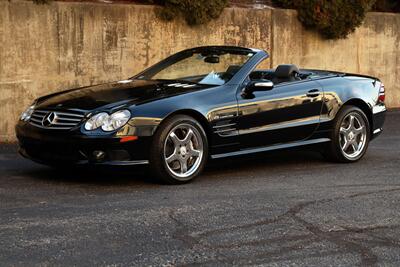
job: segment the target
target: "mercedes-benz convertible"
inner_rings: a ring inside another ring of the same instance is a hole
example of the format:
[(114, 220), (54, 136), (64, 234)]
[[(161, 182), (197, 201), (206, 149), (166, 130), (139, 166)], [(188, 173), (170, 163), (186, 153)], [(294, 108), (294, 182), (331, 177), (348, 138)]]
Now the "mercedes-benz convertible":
[(201, 173), (207, 160), (294, 147), (317, 145), (328, 159), (340, 162), (356, 162), (364, 156), (370, 141), (382, 132), (385, 116), (385, 89), (383, 83), (377, 78), (361, 75), (322, 70), (300, 69), (292, 64), (280, 65), (273, 69), (263, 69), (269, 54), (263, 50), (223, 46), (209, 46), (184, 50), (165, 59), (129, 79), (59, 92), (38, 98), (22, 114), (16, 128), (21, 154), (25, 157), (49, 166), (92, 165), (130, 165), (149, 164), (151, 172), (165, 182), (174, 184), (189, 182)]

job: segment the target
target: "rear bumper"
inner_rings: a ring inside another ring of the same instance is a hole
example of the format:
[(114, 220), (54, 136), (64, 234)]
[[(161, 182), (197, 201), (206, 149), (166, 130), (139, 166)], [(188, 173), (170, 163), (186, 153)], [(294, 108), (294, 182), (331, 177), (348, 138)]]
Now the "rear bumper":
[(373, 108), (372, 121), (373, 121), (372, 138), (370, 139), (373, 139), (380, 135), (382, 133), (387, 111), (385, 106), (383, 105), (378, 105)]
[(51, 130), (46, 130), (40, 129), (26, 123), (19, 123), (16, 127), (16, 131), (19, 144), (19, 153), (24, 157), (39, 163), (49, 165), (138, 165), (147, 164), (149, 155), (148, 151), (151, 143), (151, 137), (142, 137), (136, 140), (124, 143), (121, 143), (121, 138), (113, 136), (102, 137), (96, 136), (87, 136), (78, 132), (72, 132), (62, 133)]

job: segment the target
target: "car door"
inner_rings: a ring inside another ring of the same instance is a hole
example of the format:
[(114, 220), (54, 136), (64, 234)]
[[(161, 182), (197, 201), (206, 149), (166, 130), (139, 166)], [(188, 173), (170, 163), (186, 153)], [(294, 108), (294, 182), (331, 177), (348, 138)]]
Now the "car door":
[(257, 91), (253, 92), (251, 97), (245, 96), (242, 92), (243, 87), (237, 92), (238, 106), (238, 127), (241, 146), (246, 148), (251, 147), (265, 146), (302, 140), (309, 138), (319, 125), (323, 96), (322, 88), (317, 82), (310, 80), (301, 81), (287, 82), (276, 85), (271, 89)]

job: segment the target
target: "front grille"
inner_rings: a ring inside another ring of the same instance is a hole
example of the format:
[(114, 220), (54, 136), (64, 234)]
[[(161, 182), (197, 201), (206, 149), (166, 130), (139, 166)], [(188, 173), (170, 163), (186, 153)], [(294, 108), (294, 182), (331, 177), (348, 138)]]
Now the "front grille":
[(69, 110), (58, 111), (46, 110), (35, 110), (32, 115), (29, 121), (29, 123), (37, 127), (47, 129), (65, 130), (69, 130), (73, 128), (79, 124), (82, 120), (85, 114), (85, 111)]

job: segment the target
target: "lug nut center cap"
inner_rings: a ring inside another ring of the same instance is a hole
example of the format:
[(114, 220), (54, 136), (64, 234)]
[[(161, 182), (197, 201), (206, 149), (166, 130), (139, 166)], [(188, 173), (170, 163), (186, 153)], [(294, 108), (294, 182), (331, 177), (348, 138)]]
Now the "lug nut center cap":
[(352, 132), (350, 132), (348, 136), (351, 141), (354, 137), (354, 133)]
[(184, 156), (187, 154), (187, 150), (185, 146), (181, 146), (183, 147), (180, 147), (180, 153), (183, 157)]

